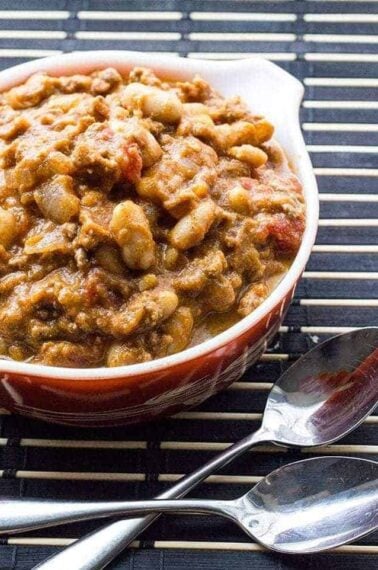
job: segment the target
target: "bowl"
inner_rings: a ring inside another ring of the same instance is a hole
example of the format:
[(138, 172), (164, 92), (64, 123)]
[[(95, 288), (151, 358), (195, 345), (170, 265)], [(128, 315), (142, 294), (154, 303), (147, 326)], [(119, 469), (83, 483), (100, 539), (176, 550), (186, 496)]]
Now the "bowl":
[(0, 405), (11, 411), (50, 422), (79, 426), (105, 426), (140, 422), (171, 414), (198, 404), (241, 377), (247, 368), (259, 358), (279, 328), (310, 254), (315, 239), (318, 219), (318, 199), (316, 182), (302, 136), (299, 123), (299, 110), (304, 88), (297, 80), (274, 64), (258, 57), (235, 61), (206, 61), (122, 51), (96, 51), (58, 55), (15, 66), (0, 73), (0, 92), (23, 82), (34, 72), (46, 71), (53, 75), (67, 75), (75, 73), (87, 73), (102, 67), (111, 66), (126, 74), (133, 66), (148, 66), (164, 76), (179, 79), (189, 78), (198, 73), (225, 96), (240, 95), (254, 112), (265, 115), (275, 126), (275, 137), (282, 146), (303, 186), (306, 208), (306, 226), (301, 246), (288, 272), (268, 298), (251, 314), (212, 339), (173, 355), (149, 362), (114, 368), (71, 369), (4, 360), (0, 361)]

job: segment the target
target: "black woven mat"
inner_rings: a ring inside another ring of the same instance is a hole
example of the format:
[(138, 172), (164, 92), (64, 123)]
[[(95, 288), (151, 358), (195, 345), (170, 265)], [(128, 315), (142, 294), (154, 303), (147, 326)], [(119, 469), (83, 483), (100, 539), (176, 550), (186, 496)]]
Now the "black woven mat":
[[(141, 498), (155, 495), (180, 476), (198, 466), (228, 443), (239, 439), (257, 427), (269, 386), (293, 360), (322, 339), (350, 328), (378, 323), (378, 177), (378, 27), (378, 1), (197, 0), (190, 1), (0, 0), (0, 68), (5, 68), (30, 59), (64, 51), (113, 48), (168, 52), (191, 57), (230, 58), (260, 52), (300, 78), (307, 87), (302, 113), (303, 127), (321, 191), (321, 223), (315, 248), (281, 332), (263, 360), (227, 391), (207, 401), (196, 410), (150, 426), (84, 431), (48, 425), (0, 413), (0, 493), (9, 495), (93, 499)], [(230, 522), (202, 517), (165, 517), (149, 529), (134, 548), (121, 555), (111, 567), (119, 569), (160, 569), (243, 570), (247, 567), (268, 570), (314, 570), (320, 568), (372, 570), (378, 566), (378, 536), (370, 536), (356, 544), (325, 555), (290, 558), (266, 552), (251, 542)], [(283, 464), (316, 453), (258, 448), (204, 483), (194, 494), (229, 499), (244, 493), (258, 477)], [(93, 528), (99, 523), (84, 523), (0, 539), (0, 570), (27, 569)], [(336, 445), (317, 450), (317, 454), (343, 454), (378, 459), (378, 416), (372, 416), (355, 432)]]

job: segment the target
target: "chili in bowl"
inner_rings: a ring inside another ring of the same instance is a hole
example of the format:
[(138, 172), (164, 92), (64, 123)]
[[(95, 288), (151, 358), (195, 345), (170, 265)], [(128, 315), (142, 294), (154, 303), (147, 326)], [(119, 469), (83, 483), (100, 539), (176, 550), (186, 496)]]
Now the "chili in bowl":
[(12, 68), (0, 73), (0, 147), (3, 179), (0, 191), (0, 403), (10, 409), (51, 421), (80, 425), (103, 425), (141, 421), (196, 404), (239, 377), (247, 365), (257, 359), (280, 324), (314, 240), (317, 218), (316, 187), (296, 118), (302, 88), (298, 82), (272, 64), (258, 59), (223, 63), (166, 59), (157, 63), (143, 55), (124, 52), (95, 52), (58, 56)]

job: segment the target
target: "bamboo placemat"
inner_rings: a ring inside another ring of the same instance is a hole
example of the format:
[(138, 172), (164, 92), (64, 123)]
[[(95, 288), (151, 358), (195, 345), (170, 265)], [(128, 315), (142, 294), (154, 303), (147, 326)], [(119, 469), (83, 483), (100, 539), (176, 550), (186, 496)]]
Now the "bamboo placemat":
[[(298, 77), (307, 86), (302, 111), (302, 124), (321, 192), (321, 221), (316, 245), (283, 327), (267, 354), (232, 387), (195, 409), (154, 425), (84, 431), (34, 422), (0, 411), (0, 493), (13, 495), (97, 499), (141, 498), (155, 495), (174, 481), (258, 426), (270, 384), (301, 354), (328, 336), (356, 327), (378, 324), (378, 177), (378, 34), (378, 1), (302, 0), (235, 0), (167, 1), (42, 0), (0, 0), (0, 65), (2, 69), (30, 59), (64, 51), (98, 49), (132, 49), (191, 57), (236, 58), (257, 53), (274, 61)], [(378, 536), (370, 536), (356, 544), (322, 555), (293, 558), (271, 554), (251, 542), (230, 522), (199, 517), (163, 517), (111, 566), (118, 569), (186, 570), (187, 566), (203, 570), (243, 570), (248, 567), (264, 570), (312, 570), (325, 568), (352, 570), (377, 568)], [(264, 474), (284, 463), (317, 454), (341, 454), (378, 459), (378, 416), (372, 416), (355, 432), (337, 444), (317, 450), (288, 451), (274, 447), (259, 447), (204, 483), (194, 494), (223, 498), (238, 497)], [(0, 570), (28, 569), (74, 539), (95, 528), (99, 523), (83, 523), (29, 534), (5, 537), (0, 540)]]

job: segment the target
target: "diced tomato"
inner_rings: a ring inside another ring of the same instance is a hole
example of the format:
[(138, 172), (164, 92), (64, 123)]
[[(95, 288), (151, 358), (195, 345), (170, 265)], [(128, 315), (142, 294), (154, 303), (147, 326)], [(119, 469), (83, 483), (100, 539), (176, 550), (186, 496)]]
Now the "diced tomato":
[(83, 291), (84, 293), (83, 298), (88, 306), (93, 306), (99, 301), (99, 297), (98, 284), (94, 278), (92, 274), (90, 274), (83, 284)]
[(247, 190), (252, 190), (256, 189), (259, 184), (259, 182), (255, 179), (248, 177), (242, 177), (241, 176), (240, 181), (243, 187)]
[(107, 144), (110, 155), (113, 155), (120, 164), (123, 179), (134, 183), (140, 179), (142, 167), (143, 166), (141, 153), (137, 144), (128, 140), (120, 133), (116, 132), (109, 126), (104, 126), (100, 135), (101, 139)]
[(283, 213), (277, 213), (270, 217), (265, 226), (267, 233), (267, 237), (270, 237), (274, 242), (276, 247), (281, 254), (288, 254), (295, 253), (299, 248), (304, 230), (305, 225), (303, 217), (289, 218)]
[(122, 167), (123, 174), (126, 180), (135, 183), (140, 179), (143, 164), (142, 161), (142, 157), (138, 145), (135, 143), (127, 143), (127, 142), (123, 145), (124, 157), (124, 163)]
[[(274, 193), (274, 191), (272, 187), (255, 179), (246, 177), (240, 178), (240, 180), (243, 187), (249, 191), (252, 198), (254, 199), (258, 199), (259, 201), (266, 200), (268, 206), (270, 198)], [(265, 205), (262, 206), (265, 207)]]

